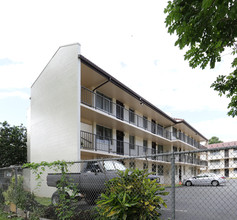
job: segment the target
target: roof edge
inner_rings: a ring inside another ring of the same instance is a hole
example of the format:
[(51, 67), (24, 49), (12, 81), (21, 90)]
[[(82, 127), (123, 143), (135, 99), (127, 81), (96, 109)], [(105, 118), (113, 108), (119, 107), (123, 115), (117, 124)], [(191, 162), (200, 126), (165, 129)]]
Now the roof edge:
[(79, 55), (78, 58), (81, 59), (82, 63), (86, 64), (88, 66), (93, 69), (97, 72), (103, 76), (107, 78), (114, 84), (134, 97), (135, 98), (147, 105), (147, 106), (151, 108), (169, 120), (173, 123), (176, 123), (176, 121), (171, 117), (161, 110), (139, 95), (128, 87), (115, 78), (105, 71), (89, 60), (82, 55)]
[(179, 120), (181, 121), (176, 121), (176, 125), (177, 124), (183, 123), (195, 132), (205, 140), (208, 141), (208, 139), (199, 132), (187, 122), (183, 119)]
[[(40, 77), (49, 64), (61, 48), (72, 46), (76, 45), (80, 47), (81, 47), (80, 43), (70, 43), (72, 44), (63, 45), (59, 47), (58, 48), (54, 54), (52, 55), (50, 59), (44, 67), (40, 73), (34, 81), (31, 86), (31, 90), (32, 88), (37, 81)], [(80, 54), (80, 51), (78, 51), (78, 54)]]

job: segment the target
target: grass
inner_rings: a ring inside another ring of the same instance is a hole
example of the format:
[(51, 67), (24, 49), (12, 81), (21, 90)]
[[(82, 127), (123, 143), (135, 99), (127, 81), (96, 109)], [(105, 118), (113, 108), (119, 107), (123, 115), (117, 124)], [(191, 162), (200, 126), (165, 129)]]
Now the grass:
[(43, 197), (36, 197), (35, 200), (39, 203), (45, 206), (49, 206), (51, 203), (51, 198)]
[[(9, 218), (7, 217), (12, 215), (11, 214), (5, 213), (0, 209), (0, 220), (8, 220)], [(22, 218), (16, 217), (12, 217), (9, 219), (16, 220), (22, 220)]]
[[(15, 214), (5, 213), (0, 209), (0, 220), (8, 220), (9, 218), (9, 216), (11, 216), (10, 219), (15, 220), (23, 220), (22, 218), (18, 217), (13, 217), (14, 215)], [(45, 206), (49, 206), (51, 204), (51, 200), (50, 198), (42, 197), (36, 197), (35, 200), (39, 203)]]

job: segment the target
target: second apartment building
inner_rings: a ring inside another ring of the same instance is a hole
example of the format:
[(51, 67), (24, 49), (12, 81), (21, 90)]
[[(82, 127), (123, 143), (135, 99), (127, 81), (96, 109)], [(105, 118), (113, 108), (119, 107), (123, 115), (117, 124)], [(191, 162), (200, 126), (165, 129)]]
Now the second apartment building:
[[(171, 117), (93, 63), (80, 54), (80, 45), (75, 44), (61, 47), (60, 47), (53, 57), (32, 86), (31, 95), (31, 116), (30, 116), (28, 158), (30, 162), (61, 160), (74, 161), (109, 157), (142, 156), (142, 157), (124, 164), (128, 167), (143, 169), (147, 169), (156, 173), (161, 177), (161, 183), (170, 183), (170, 156), (158, 156), (150, 157), (146, 160), (145, 156), (171, 152), (191, 151), (200, 149), (200, 142), (206, 142), (207, 140), (203, 135), (183, 119), (176, 119)], [(177, 182), (200, 172), (200, 168), (206, 165), (205, 161), (202, 161), (199, 154), (191, 153), (176, 157), (176, 178)]]
[(237, 141), (231, 141), (233, 142), (229, 142), (219, 143), (207, 145), (207, 149), (210, 149), (210, 151), (206, 153), (206, 157), (208, 162), (208, 172), (211, 172), (222, 175), (226, 177), (235, 178), (237, 177)]

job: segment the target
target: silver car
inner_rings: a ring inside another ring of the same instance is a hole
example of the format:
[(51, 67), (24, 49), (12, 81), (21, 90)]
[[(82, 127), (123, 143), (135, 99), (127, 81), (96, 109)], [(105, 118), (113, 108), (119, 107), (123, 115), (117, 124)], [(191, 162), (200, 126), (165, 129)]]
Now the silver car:
[(204, 173), (197, 175), (197, 176), (186, 179), (183, 180), (183, 185), (187, 186), (198, 185), (209, 185), (216, 186), (226, 184), (226, 178), (223, 176), (212, 173)]

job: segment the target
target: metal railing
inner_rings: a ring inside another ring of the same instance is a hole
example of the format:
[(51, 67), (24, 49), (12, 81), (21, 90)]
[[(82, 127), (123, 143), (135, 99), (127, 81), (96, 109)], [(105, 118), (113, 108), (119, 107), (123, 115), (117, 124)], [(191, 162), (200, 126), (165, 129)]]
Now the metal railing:
[[(104, 152), (118, 155), (131, 156), (143, 156), (162, 153), (164, 152), (160, 152), (156, 149), (137, 145), (132, 144), (107, 137), (102, 137), (98, 135), (90, 133), (85, 131), (81, 131), (81, 148), (84, 149), (94, 151), (100, 151)], [(198, 159), (200, 158), (195, 158), (194, 154), (189, 154), (191, 155), (180, 155), (176, 158), (176, 162), (192, 164), (198, 165), (202, 165), (206, 166), (208, 162)], [(149, 158), (152, 160), (156, 160), (164, 162), (171, 162), (171, 158), (170, 155), (162, 155), (160, 156), (156, 156)]]
[(84, 87), (81, 87), (81, 103), (101, 111), (120, 120), (121, 120), (144, 130), (152, 133), (158, 136), (166, 139), (170, 141), (177, 140), (183, 141), (185, 143), (197, 148), (200, 148), (200, 144), (192, 138), (188, 136), (181, 132), (171, 132), (166, 129), (162, 126), (146, 118), (136, 114), (135, 112), (130, 109), (126, 109), (125, 107), (115, 103), (110, 98), (103, 96), (100, 94), (94, 92)]
[(176, 140), (174, 139), (180, 140), (188, 144), (197, 148), (200, 148), (200, 143), (196, 141), (192, 138), (186, 135), (182, 132), (178, 132), (177, 134), (177, 132), (173, 132), (172, 135), (172, 140)]
[(103, 96), (99, 94), (95, 93), (88, 89), (83, 87), (81, 87), (81, 102), (86, 105), (97, 109), (109, 115), (121, 120), (138, 127), (157, 135), (164, 138), (168, 140), (171, 140), (171, 132), (167, 130), (162, 126), (151, 121), (144, 117), (138, 115), (132, 111), (122, 106), (111, 101), (110, 99)]

